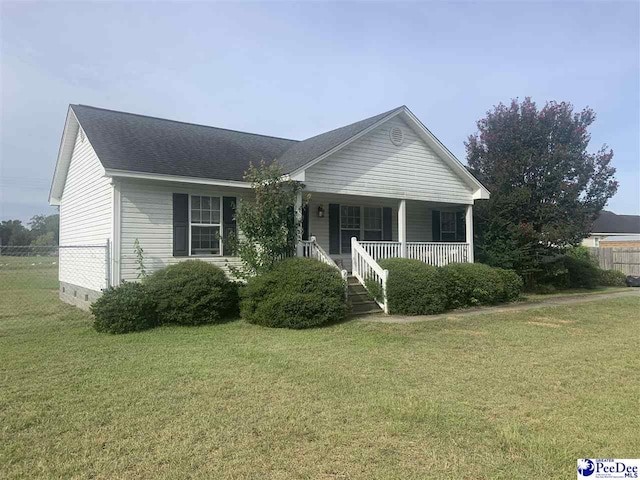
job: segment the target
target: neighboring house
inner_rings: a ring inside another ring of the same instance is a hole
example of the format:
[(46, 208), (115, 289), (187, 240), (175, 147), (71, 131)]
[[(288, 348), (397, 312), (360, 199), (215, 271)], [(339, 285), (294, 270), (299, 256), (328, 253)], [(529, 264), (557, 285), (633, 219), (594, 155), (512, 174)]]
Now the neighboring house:
[(635, 235), (617, 235), (609, 236), (604, 238), (599, 241), (599, 248), (636, 248), (640, 247), (640, 234)]
[[(89, 279), (74, 273), (82, 269), (82, 260), (69, 256), (60, 259), (61, 298), (78, 303), (69, 298), (71, 290), (90, 301), (99, 293), (105, 274), (111, 286), (137, 278), (134, 243), (137, 238), (143, 249), (147, 269), (151, 271), (184, 259), (197, 258), (225, 267), (240, 262), (229, 249), (226, 240), (236, 228), (233, 213), (236, 203), (251, 198), (250, 184), (242, 178), (250, 163), (277, 160), (290, 178), (303, 182), (312, 200), (303, 210), (303, 228), (297, 254), (312, 255), (351, 271), (362, 281), (365, 275), (381, 272), (376, 260), (389, 256), (406, 256), (439, 265), (454, 261), (473, 261), (472, 207), (476, 199), (489, 199), (489, 192), (467, 170), (405, 106), (302, 141), (260, 135), (72, 104), (68, 112), (49, 199), (51, 204), (60, 206), (60, 245), (110, 244), (110, 264), (104, 267), (101, 278)], [(296, 207), (302, 210), (300, 196)]]
[(634, 215), (618, 215), (612, 212), (606, 210), (601, 212), (599, 216), (593, 223), (590, 236), (583, 240), (582, 245), (589, 247), (597, 247), (640, 246), (640, 216)]

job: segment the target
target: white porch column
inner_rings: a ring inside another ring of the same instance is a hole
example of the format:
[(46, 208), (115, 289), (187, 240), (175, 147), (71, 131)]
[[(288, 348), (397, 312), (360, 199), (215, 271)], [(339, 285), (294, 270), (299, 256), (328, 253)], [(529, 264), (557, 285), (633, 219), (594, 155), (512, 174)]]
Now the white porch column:
[(398, 210), (398, 240), (401, 244), (401, 257), (406, 258), (407, 256), (407, 239), (406, 216), (406, 200), (402, 199), (404, 200), (400, 200)]
[(469, 264), (474, 262), (474, 255), (473, 248), (474, 250), (473, 241), (473, 205), (467, 205), (466, 210), (465, 218), (466, 224), (466, 242), (469, 244), (468, 259)]
[(302, 233), (303, 235), (302, 226), (302, 219), (303, 215), (302, 208), (302, 191), (298, 191), (295, 202), (295, 206), (294, 208), (297, 224), (298, 226), (296, 234), (296, 256), (300, 257), (304, 256), (302, 240)]

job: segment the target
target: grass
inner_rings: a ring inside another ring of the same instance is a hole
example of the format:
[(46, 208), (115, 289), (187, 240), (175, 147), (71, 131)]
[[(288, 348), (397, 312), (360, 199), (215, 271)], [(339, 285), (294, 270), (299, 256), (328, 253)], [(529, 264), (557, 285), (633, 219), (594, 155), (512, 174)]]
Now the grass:
[(638, 298), (622, 298), (581, 305), (400, 325), (355, 321), (308, 331), (266, 329), (239, 321), (208, 327), (167, 327), (136, 334), (113, 336), (93, 332), (88, 314), (56, 301), (57, 293), (41, 278), (28, 289), (7, 281), (6, 272), (0, 274), (0, 478), (268, 478), (273, 479), (470, 478), (574, 478), (577, 457), (630, 458), (637, 456), (640, 394), (640, 319)]

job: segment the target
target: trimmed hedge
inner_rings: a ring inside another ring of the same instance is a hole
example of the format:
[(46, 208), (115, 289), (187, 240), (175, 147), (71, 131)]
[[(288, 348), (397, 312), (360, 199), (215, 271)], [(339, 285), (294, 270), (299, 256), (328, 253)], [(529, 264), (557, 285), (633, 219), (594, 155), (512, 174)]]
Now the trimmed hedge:
[(238, 285), (228, 280), (224, 272), (218, 267), (200, 260), (188, 260), (163, 268), (148, 277), (145, 284), (157, 305), (158, 321), (165, 324), (196, 325), (219, 322), (227, 318), (237, 315), (239, 299), (238, 294)]
[(626, 283), (626, 275), (622, 272), (614, 270), (605, 270), (601, 269), (599, 272), (599, 279), (598, 284), (602, 286), (616, 286), (623, 287), (627, 286)]
[(264, 274), (250, 278), (241, 290), (241, 315), (247, 322), (269, 327), (300, 329), (313, 327), (343, 319), (346, 313), (346, 304), (344, 284), (340, 275), (335, 269), (314, 259), (293, 257), (283, 260), (277, 263), (272, 270)]
[(421, 261), (401, 258), (380, 260), (379, 264), (390, 272), (387, 284), (387, 299), (390, 313), (409, 315), (424, 315), (440, 313), (449, 309), (480, 305), (486, 305), (516, 300), (520, 296), (523, 286), (523, 281), (515, 272), (480, 264), (451, 264), (440, 268), (428, 265)]
[(146, 330), (155, 327), (157, 323), (156, 304), (145, 285), (138, 283), (124, 283), (117, 287), (107, 289), (90, 307), (92, 313), (95, 317), (93, 325), (96, 331), (117, 334)]
[(516, 300), (519, 296), (523, 287), (523, 281), (515, 272), (489, 266), (484, 264), (468, 263), (454, 263), (441, 268), (441, 273), (446, 289), (449, 309), (480, 305), (488, 305)]
[(389, 271), (386, 289), (389, 313), (408, 315), (424, 315), (440, 313), (446, 310), (448, 303), (447, 293), (438, 268), (427, 264), (419, 260), (402, 258), (391, 258), (380, 260), (379, 265)]

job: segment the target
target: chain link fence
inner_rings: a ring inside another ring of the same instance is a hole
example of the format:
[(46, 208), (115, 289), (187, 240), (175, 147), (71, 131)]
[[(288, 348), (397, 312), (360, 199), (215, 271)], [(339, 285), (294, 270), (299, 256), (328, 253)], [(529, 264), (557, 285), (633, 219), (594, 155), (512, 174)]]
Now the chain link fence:
[(78, 290), (83, 299), (86, 292), (99, 292), (109, 285), (110, 268), (108, 243), (104, 245), (43, 246), (0, 246), (0, 299), (2, 316), (9, 315), (13, 306), (19, 307), (22, 301), (32, 305), (49, 303), (54, 305), (62, 290), (61, 286), (75, 286), (80, 287), (70, 292), (70, 296), (78, 296)]

